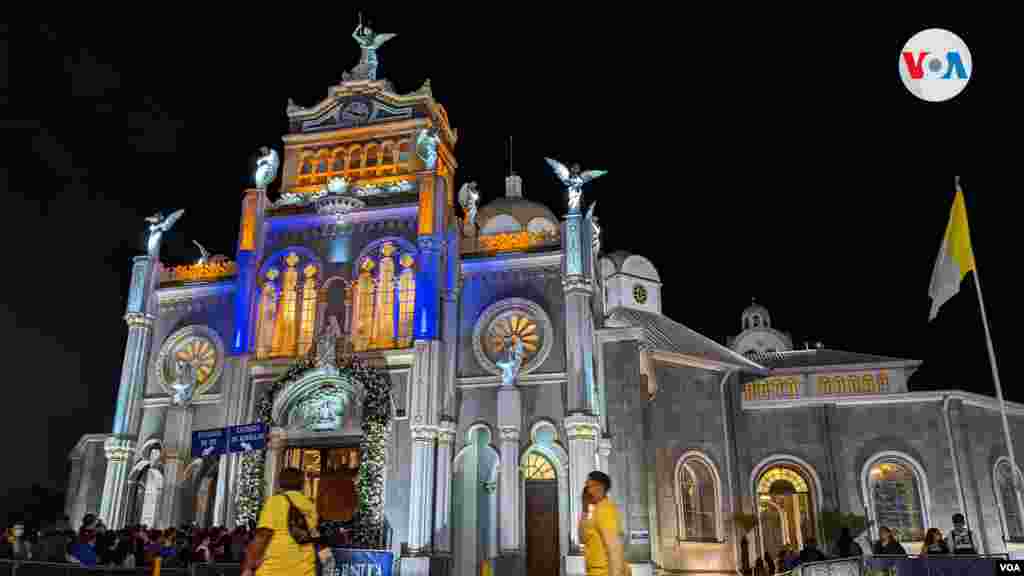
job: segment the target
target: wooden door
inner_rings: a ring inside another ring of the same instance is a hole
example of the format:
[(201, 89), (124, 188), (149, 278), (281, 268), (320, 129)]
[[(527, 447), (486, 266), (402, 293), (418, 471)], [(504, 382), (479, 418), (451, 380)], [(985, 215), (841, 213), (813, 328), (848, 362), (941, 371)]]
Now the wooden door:
[(558, 513), (558, 490), (557, 481), (545, 480), (525, 481), (525, 505), (526, 573), (530, 576), (559, 576), (560, 548)]

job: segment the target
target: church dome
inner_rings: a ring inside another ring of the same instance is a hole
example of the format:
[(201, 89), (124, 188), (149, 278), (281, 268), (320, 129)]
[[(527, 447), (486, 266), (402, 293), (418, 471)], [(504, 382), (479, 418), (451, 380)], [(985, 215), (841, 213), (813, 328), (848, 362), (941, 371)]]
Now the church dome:
[(768, 310), (763, 306), (756, 303), (753, 299), (751, 303), (743, 312), (742, 317), (743, 330), (754, 328), (771, 328), (771, 323), (770, 316)]
[(542, 232), (557, 234), (560, 228), (559, 221), (550, 209), (539, 203), (524, 199), (521, 195), (522, 186), (521, 179), (517, 176), (511, 176), (506, 179), (506, 196), (494, 199), (479, 209), (477, 218), (482, 236), (526, 231), (535, 233)]

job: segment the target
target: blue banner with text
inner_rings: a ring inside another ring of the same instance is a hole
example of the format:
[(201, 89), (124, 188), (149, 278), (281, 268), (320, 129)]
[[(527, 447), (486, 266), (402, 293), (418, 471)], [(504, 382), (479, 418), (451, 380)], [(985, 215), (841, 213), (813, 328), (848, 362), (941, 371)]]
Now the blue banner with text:
[(389, 551), (336, 548), (332, 548), (335, 561), (335, 567), (334, 574), (325, 576), (391, 576), (394, 558), (393, 553)]
[(260, 450), (265, 449), (268, 430), (266, 425), (262, 423), (257, 423), (230, 427), (228, 431), (229, 452), (233, 453)]

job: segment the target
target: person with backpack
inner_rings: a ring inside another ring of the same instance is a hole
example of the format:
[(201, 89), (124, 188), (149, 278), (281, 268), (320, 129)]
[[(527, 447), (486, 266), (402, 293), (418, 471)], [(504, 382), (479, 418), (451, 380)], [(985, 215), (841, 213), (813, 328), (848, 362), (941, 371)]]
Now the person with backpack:
[(288, 467), (280, 472), (278, 483), (280, 491), (266, 500), (261, 511), (253, 540), (249, 545), (240, 576), (315, 576), (317, 572), (317, 556), (314, 544), (318, 537), (316, 530), (319, 520), (314, 503), (303, 493), (304, 477), (300, 469)]
[(946, 545), (951, 553), (957, 555), (977, 555), (978, 551), (974, 539), (973, 532), (967, 528), (964, 515), (960, 513), (957, 513), (952, 516), (953, 529), (946, 539)]

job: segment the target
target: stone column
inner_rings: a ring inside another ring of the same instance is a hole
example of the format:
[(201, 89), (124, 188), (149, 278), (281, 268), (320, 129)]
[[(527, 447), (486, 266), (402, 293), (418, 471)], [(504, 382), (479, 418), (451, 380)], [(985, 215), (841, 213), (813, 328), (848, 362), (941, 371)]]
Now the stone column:
[(410, 496), (410, 522), (408, 540), (409, 551), (414, 555), (429, 553), (431, 548), (431, 536), (433, 529), (434, 457), (434, 443), (438, 434), (437, 428), (429, 426), (413, 426), (411, 430), (412, 442)]
[(70, 467), (65, 504), (64, 513), (72, 519), (73, 524), (76, 520), (76, 502), (82, 477), (83, 463), (83, 454), (73, 454), (70, 457)]
[(589, 264), (589, 242), (583, 242), (590, 235), (585, 233), (584, 221), (579, 213), (570, 213), (563, 224), (563, 248), (562, 271), (565, 308), (567, 374), (567, 410), (568, 414), (581, 413), (598, 413), (600, 406), (593, 373), (593, 327), (592, 308), (593, 286)]
[(519, 490), (519, 442), (521, 426), (521, 404), (520, 391), (514, 386), (502, 386), (498, 392), (498, 425), (500, 436), (500, 453), (501, 461), (500, 480), (500, 552), (503, 556), (508, 553), (518, 554), (521, 549), (519, 539), (520, 535)]
[(269, 496), (275, 492), (278, 473), (282, 468), (287, 439), (286, 430), (276, 427), (270, 431), (270, 440), (265, 462), (265, 478), (264, 497)]
[(452, 461), (452, 445), (455, 440), (456, 429), (455, 422), (449, 419), (442, 419), (437, 438), (436, 459), (436, 474), (434, 526), (433, 540), (435, 553), (448, 554), (452, 553), (451, 532), (451, 493), (453, 472), (451, 467)]
[(132, 277), (125, 319), (128, 326), (128, 337), (124, 355), (112, 431), (114, 442), (104, 445), (108, 455), (115, 456), (114, 460), (108, 459), (99, 516), (112, 528), (121, 528), (128, 472), (131, 465), (131, 455), (122, 455), (125, 446), (135, 447), (142, 416), (142, 400), (145, 387), (149, 353), (152, 342), (152, 326), (155, 318), (150, 312), (150, 301), (158, 276), (159, 263), (151, 260), (149, 256), (144, 255), (133, 258)]
[(571, 415), (564, 420), (569, 446), (569, 491), (571, 531), (572, 548), (574, 552), (578, 554), (580, 544), (578, 534), (575, 527), (580, 517), (582, 502), (580, 496), (583, 490), (587, 475), (596, 468), (595, 457), (597, 453), (600, 431), (597, 417), (588, 415)]
[(179, 518), (179, 507), (178, 494), (185, 482), (184, 471), (191, 462), (191, 436), (194, 407), (190, 405), (169, 407), (166, 416), (163, 448), (164, 474), (163, 492), (158, 524), (162, 527), (176, 526), (186, 518)]
[(598, 465), (597, 469), (611, 476), (611, 473), (609, 461), (612, 448), (612, 442), (610, 437), (601, 437), (598, 443), (597, 462)]
[(126, 504), (125, 491), (127, 480), (136, 446), (135, 442), (131, 439), (125, 438), (111, 437), (104, 443), (104, 450), (107, 460), (107, 466), (99, 516), (111, 528), (120, 528), (123, 524)]

